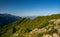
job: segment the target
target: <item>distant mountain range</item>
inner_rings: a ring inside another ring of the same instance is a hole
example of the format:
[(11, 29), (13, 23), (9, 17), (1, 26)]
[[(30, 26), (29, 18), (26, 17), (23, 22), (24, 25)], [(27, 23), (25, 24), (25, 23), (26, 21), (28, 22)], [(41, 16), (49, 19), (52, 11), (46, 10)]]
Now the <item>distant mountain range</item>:
[(36, 18), (36, 16), (28, 16), (26, 17), (31, 19), (32, 19), (32, 20)]
[(32, 20), (36, 18), (38, 16), (25, 16), (21, 18), (26, 18), (24, 17), (29, 18)]
[(0, 26), (7, 25), (5, 24), (12, 23), (14, 21), (15, 21), (19, 19), (21, 19), (21, 17), (12, 15), (10, 14), (0, 14)]

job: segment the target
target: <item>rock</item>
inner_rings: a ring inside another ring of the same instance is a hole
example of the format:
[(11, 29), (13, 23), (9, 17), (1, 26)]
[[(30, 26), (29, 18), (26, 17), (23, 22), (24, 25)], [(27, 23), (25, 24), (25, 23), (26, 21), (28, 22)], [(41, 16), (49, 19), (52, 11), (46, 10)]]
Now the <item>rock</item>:
[(30, 34), (37, 33), (41, 33), (46, 32), (46, 28), (42, 28), (40, 29), (36, 28), (30, 32)]
[(47, 31), (46, 28), (42, 28), (38, 30), (38, 33), (42, 33)]
[(57, 20), (55, 19), (53, 19), (48, 22), (53, 22)]
[(54, 32), (53, 37), (59, 37), (59, 34), (55, 33)]
[(60, 24), (60, 19), (58, 19), (53, 23), (57, 25)]
[(18, 36), (20, 34), (16, 33), (15, 32), (14, 36)]
[(30, 34), (37, 33), (38, 28), (36, 28), (30, 32)]
[(43, 37), (52, 37), (52, 35), (46, 34), (46, 35), (41, 36)]
[(60, 34), (60, 29), (57, 29), (59, 34)]
[(60, 24), (60, 19), (53, 19), (49, 21), (49, 23), (52, 22), (54, 22), (52, 23), (57, 25)]

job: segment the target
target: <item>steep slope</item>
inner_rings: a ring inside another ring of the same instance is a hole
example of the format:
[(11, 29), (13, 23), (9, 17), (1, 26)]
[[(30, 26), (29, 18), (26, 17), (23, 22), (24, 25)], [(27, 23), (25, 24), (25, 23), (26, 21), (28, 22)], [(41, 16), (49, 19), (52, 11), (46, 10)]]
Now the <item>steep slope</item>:
[[(15, 30), (12, 30), (16, 27), (14, 26), (19, 26), (17, 25), (23, 22), (23, 24), (25, 20), (26, 21), (28, 19), (24, 18), (22, 19), (21, 19), (8, 25), (3, 26), (0, 30), (1, 37), (10, 37), (8, 36), (14, 33), (13, 31)], [(16, 30), (17, 31), (19, 28), (16, 29)], [(8, 34), (8, 35), (7, 36), (7, 34)]]
[(16, 16), (9, 14), (0, 14), (0, 26), (2, 26), (13, 22), (19, 19), (21, 19), (21, 17)]
[[(45, 16), (39, 16), (37, 17), (33, 20), (32, 20), (28, 18), (24, 18), (15, 22), (10, 24), (9, 26), (4, 26), (1, 30), (2, 33), (0, 33), (1, 35), (1, 37), (24, 37), (27, 32), (27, 36), (28, 34), (28, 33), (35, 29), (36, 28), (40, 29), (45, 27), (49, 25), (49, 24), (48, 20), (49, 21), (52, 19), (60, 19), (60, 14), (53, 14), (55, 15)], [(5, 27), (5, 31), (4, 29)], [(49, 33), (48, 31), (47, 33)], [(7, 30), (7, 31), (6, 32), (6, 30)], [(41, 34), (42, 36), (42, 33)], [(34, 35), (35, 35), (35, 34), (34, 33)]]
[[(59, 19), (60, 18), (60, 14), (55, 14), (57, 15), (45, 16), (39, 16), (35, 18), (35, 19), (28, 23), (21, 26), (22, 29), (18, 29), (20, 30), (18, 31), (12, 36), (10, 37), (23, 37), (25, 33), (31, 32), (29, 31), (31, 31), (35, 28), (41, 28), (45, 27), (49, 24), (48, 21), (52, 19)], [(14, 36), (16, 34), (19, 36)], [(22, 35), (22, 33), (23, 33), (23, 34)], [(27, 31), (28, 31), (28, 32), (27, 32)]]
[(23, 37), (60, 37), (60, 19), (54, 19), (50, 20), (48, 25), (42, 28), (36, 28), (31, 31), (32, 32), (26, 33), (27, 34)]

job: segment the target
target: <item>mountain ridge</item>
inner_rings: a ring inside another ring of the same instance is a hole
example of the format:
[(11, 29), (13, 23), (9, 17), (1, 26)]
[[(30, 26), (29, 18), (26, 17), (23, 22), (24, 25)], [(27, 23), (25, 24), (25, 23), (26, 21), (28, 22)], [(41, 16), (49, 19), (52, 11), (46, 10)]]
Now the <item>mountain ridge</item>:
[[(10, 26), (4, 26), (1, 30), (0, 28), (1, 32), (0, 30), (1, 37), (25, 37), (27, 33), (28, 36), (28, 33), (35, 29), (36, 28), (40, 28), (40, 29), (45, 27), (48, 26), (49, 23), (47, 22), (53, 19), (60, 19), (60, 14), (53, 14), (55, 15), (45, 16), (39, 16), (32, 20), (30, 18), (26, 18), (26, 17), (19, 20), (15, 22), (10, 24)], [(53, 29), (52, 32), (53, 34)], [(49, 33), (51, 32), (46, 32)], [(52, 24), (52, 23), (51, 22), (51, 24)], [(4, 31), (4, 29), (5, 29), (5, 30)], [(7, 31), (7, 32), (6, 33), (6, 31)], [(41, 34), (42, 36), (42, 33)], [(35, 35), (35, 34), (34, 33), (34, 35)], [(39, 33), (39, 35), (40, 35), (40, 34)], [(37, 34), (37, 36), (38, 36), (38, 35)]]
[(12, 15), (10, 14), (0, 14), (0, 26), (7, 25), (5, 24), (11, 23), (19, 19), (21, 19), (21, 17)]

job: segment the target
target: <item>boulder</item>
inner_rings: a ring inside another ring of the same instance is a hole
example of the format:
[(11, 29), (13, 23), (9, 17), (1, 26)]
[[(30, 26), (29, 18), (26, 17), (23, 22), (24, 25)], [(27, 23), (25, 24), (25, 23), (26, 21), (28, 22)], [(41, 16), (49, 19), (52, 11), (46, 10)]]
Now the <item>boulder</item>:
[(54, 32), (53, 37), (59, 37), (59, 34), (55, 33)]
[(52, 35), (46, 34), (46, 35), (41, 36), (43, 37), (52, 37)]

